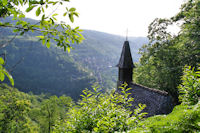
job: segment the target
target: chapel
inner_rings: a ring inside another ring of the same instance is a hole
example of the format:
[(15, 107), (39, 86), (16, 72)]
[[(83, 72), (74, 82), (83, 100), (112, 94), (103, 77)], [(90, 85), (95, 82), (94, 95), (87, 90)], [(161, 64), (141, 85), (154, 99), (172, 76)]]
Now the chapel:
[(133, 70), (135, 67), (132, 59), (131, 52), (129, 44), (129, 41), (126, 40), (123, 45), (123, 46), (120, 59), (118, 65), (117, 63), (118, 71), (118, 76), (117, 87), (117, 91), (121, 91), (119, 87), (126, 82), (128, 84), (128, 88), (133, 88), (127, 92), (132, 94), (129, 95), (134, 98), (134, 101), (132, 103), (132, 107), (130, 108), (134, 109), (139, 103), (144, 104), (146, 104), (146, 108), (143, 111), (148, 113), (146, 117), (162, 114), (167, 114), (171, 112), (174, 106), (173, 107), (172, 97), (165, 91), (163, 91), (156, 89), (146, 87), (139, 84), (134, 83), (132, 79), (133, 75)]

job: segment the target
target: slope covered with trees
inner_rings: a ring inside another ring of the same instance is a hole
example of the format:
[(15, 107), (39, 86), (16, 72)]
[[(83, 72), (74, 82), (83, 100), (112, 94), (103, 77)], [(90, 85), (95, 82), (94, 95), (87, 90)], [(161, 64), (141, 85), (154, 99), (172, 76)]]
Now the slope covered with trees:
[(37, 96), (30, 93), (28, 94), (18, 91), (16, 88), (10, 87), (5, 84), (1, 84), (0, 87), (0, 132), (3, 133), (8, 132), (13, 133), (17, 133), (21, 132), (25, 133), (29, 132), (30, 133), (42, 132), (45, 133), (50, 133), (57, 120), (67, 119), (66, 118), (66, 114), (69, 108), (72, 107), (73, 103), (71, 98), (69, 97), (64, 96), (58, 97), (54, 96), (48, 97), (44, 95), (37, 95)]
[[(146, 86), (163, 90), (168, 91), (173, 97), (176, 103), (178, 103), (178, 91), (177, 87), (181, 82), (181, 77), (183, 74), (183, 69), (186, 64), (193, 67), (197, 67), (200, 62), (200, 31), (199, 23), (200, 17), (200, 0), (190, 0), (182, 5), (180, 12), (176, 15), (168, 19), (157, 18), (150, 24), (149, 29), (149, 35), (148, 37), (150, 41), (149, 45), (144, 45), (140, 52), (142, 56), (138, 65), (135, 71), (135, 81)], [(177, 35), (173, 35), (173, 34), (169, 32), (168, 28), (173, 25), (177, 25), (180, 26), (180, 31)]]
[[(118, 62), (121, 50), (123, 44), (124, 38), (119, 36), (109, 34), (101, 32), (85, 30), (83, 33), (85, 39), (82, 44), (77, 45), (73, 45), (74, 49), (69, 53), (64, 52), (62, 49), (56, 47), (54, 44), (48, 49), (40, 43), (36, 37), (38, 34), (29, 32), (25, 33), (23, 37), (17, 36), (6, 48), (1, 48), (1, 52), (6, 54), (6, 58), (7, 64), (6, 66), (13, 76), (15, 80), (15, 86), (19, 88), (23, 91), (27, 92), (31, 91), (36, 94), (40, 94), (41, 92), (59, 95), (65, 94), (71, 96), (76, 99), (78, 98), (80, 94), (82, 89), (91, 87), (92, 83), (97, 82), (106, 89), (107, 88), (111, 88), (116, 86), (117, 74), (117, 69), (115, 66)], [(134, 61), (138, 61), (139, 57), (140, 56), (136, 53), (143, 43), (147, 42), (147, 38), (130, 38), (130, 42), (132, 50), (133, 56)], [(1, 36), (1, 44), (4, 44), (6, 41), (11, 39), (15, 35), (10, 28), (1, 28), (0, 32)], [(31, 23), (36, 23), (37, 21), (30, 19), (25, 20)], [(11, 21), (11, 18), (6, 18), (8, 19), (2, 21)], [(136, 42), (140, 39), (140, 43)]]
[[(62, 96), (33, 95), (32, 93), (27, 93), (21, 92), (16, 89), (5, 84), (0, 83), (0, 132), (8, 132), (12, 133), (23, 132), (38, 132), (47, 133), (54, 132), (56, 133), (65, 132), (143, 132), (200, 132), (200, 68), (198, 64), (200, 63), (199, 32), (200, 0), (188, 0), (182, 7), (180, 12), (175, 16), (169, 19), (156, 19), (149, 27), (149, 39), (150, 41), (148, 45), (144, 45), (140, 52), (142, 56), (134, 71), (134, 80), (138, 83), (151, 87), (168, 91), (173, 97), (176, 104), (179, 103), (170, 114), (155, 116), (148, 118), (144, 118), (146, 113), (142, 112), (146, 105), (139, 104), (135, 110), (130, 110), (131, 103), (135, 100), (126, 92), (131, 88), (126, 88), (127, 84), (124, 84), (119, 94), (114, 90), (103, 94), (100, 88), (93, 85), (93, 89), (85, 89), (81, 95), (82, 99), (74, 103), (70, 97)], [(0, 52), (6, 52), (7, 58), (7, 70), (3, 68), (5, 64), (3, 58), (0, 58), (0, 81), (4, 80), (4, 75), (12, 79), (7, 71), (11, 72), (14, 76), (19, 75), (15, 80), (22, 81), (21, 87), (28, 82), (35, 82), (39, 77), (38, 83), (43, 84), (58, 85), (63, 76), (70, 79), (74, 79), (73, 75), (67, 75), (70, 73), (65, 67), (81, 76), (76, 77), (77, 82), (76, 86), (84, 80), (83, 83), (87, 83), (94, 80), (93, 76), (99, 72), (92, 68), (93, 64), (90, 53), (95, 50), (94, 60), (97, 66), (101, 66), (99, 62), (104, 63), (97, 57), (101, 57), (106, 60), (109, 55), (115, 51), (115, 47), (105, 38), (110, 35), (93, 31), (91, 36), (87, 36), (87, 30), (84, 36), (92, 39), (86, 39), (85, 45), (89, 45), (91, 52), (86, 51), (87, 48), (80, 44), (80, 49), (67, 55), (53, 46), (48, 50), (43, 46), (38, 44), (37, 39), (27, 32), (24, 35), (25, 38), (15, 37), (15, 41), (10, 41), (9, 45)], [(14, 12), (16, 8), (11, 5), (7, 0), (0, 1), (0, 12), (3, 12), (0, 17)], [(168, 32), (167, 27), (180, 21), (181, 30), (177, 35), (173, 35)], [(13, 35), (7, 27), (6, 29), (1, 29), (1, 38), (2, 44), (10, 37), (11, 39)], [(36, 12), (40, 14), (44, 1), (36, 2), (36, 6), (40, 5)], [(92, 40), (94, 34), (101, 34), (100, 40)], [(28, 1), (15, 1), (15, 6)], [(67, 49), (71, 47), (64, 43), (61, 48)], [(111, 49), (105, 51), (100, 48), (105, 48), (103, 44)], [(97, 48), (102, 40), (107, 40), (107, 41)], [(23, 33), (24, 27), (27, 31), (25, 24), (19, 32)], [(30, 10), (32, 4), (30, 4), (27, 10)], [(88, 52), (88, 57), (82, 53)], [(82, 55), (86, 60), (77, 56)], [(49, 43), (45, 42), (46, 46), (49, 47)], [(19, 20), (22, 25), (24, 21)], [(54, 73), (55, 72), (56, 77), (52, 77)], [(13, 25), (5, 24), (8, 27)], [(20, 69), (20, 64), (27, 62), (23, 64)], [(49, 81), (46, 84), (46, 77)], [(83, 89), (82, 86), (78, 93)], [(70, 10), (74, 12), (75, 8)], [(21, 14), (18, 11), (17, 16)], [(74, 20), (69, 16), (72, 22)], [(51, 56), (55, 53), (57, 56)], [(13, 84), (13, 80), (9, 81)], [(1, 45), (1, 48), (5, 45)]]
[(7, 67), (9, 72), (10, 70), (15, 80), (15, 86), (22, 89), (20, 90), (26, 92), (31, 91), (36, 94), (45, 93), (60, 95), (66, 94), (76, 99), (79, 97), (82, 88), (89, 88), (95, 80), (95, 77), (92, 75), (85, 69), (78, 64), (73, 61), (73, 58), (70, 58), (70, 56), (64, 56), (67, 54), (60, 50), (57, 52), (52, 48), (48, 49), (42, 45), (38, 45), (38, 41), (31, 40), (30, 42), (26, 36), (26, 39), (16, 39), (14, 43), (6, 48), (5, 51), (7, 54)]
[[(28, 94), (18, 91), (16, 88), (10, 87), (4, 84), (0, 84), (0, 132), (9, 132), (13, 133), (20, 132), (28, 132), (33, 133), (40, 132), (47, 133), (53, 132), (57, 133), (64, 132), (68, 133), (69, 132), (132, 132), (130, 133), (147, 132), (149, 133), (154, 132), (200, 132), (200, 103), (198, 97), (188, 97), (188, 95), (195, 96), (190, 92), (194, 91), (191, 85), (191, 81), (196, 82), (195, 86), (197, 90), (199, 90), (200, 82), (199, 75), (200, 69), (196, 72), (186, 68), (184, 76), (191, 80), (183, 78), (182, 81), (182, 88), (179, 90), (185, 90), (181, 97), (182, 105), (177, 105), (171, 113), (167, 115), (159, 115), (147, 118), (143, 117), (147, 114), (141, 111), (145, 108), (145, 105), (139, 104), (135, 110), (130, 110), (130, 103), (135, 100), (129, 96), (128, 89), (126, 88), (127, 84), (123, 84), (122, 90), (120, 94), (114, 91), (107, 93), (102, 93), (100, 88), (97, 86), (93, 86), (93, 90), (89, 90), (87, 89), (83, 91), (82, 100), (75, 104), (70, 97), (62, 96), (59, 97), (55, 96), (38, 95)], [(196, 78), (193, 78), (194, 74)], [(195, 93), (196, 96), (199, 93)]]

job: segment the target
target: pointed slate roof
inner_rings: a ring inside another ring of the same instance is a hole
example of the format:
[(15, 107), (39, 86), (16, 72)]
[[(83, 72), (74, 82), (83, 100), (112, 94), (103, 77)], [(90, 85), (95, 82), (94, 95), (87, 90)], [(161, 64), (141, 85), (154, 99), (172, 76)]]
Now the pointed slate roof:
[(120, 59), (118, 64), (117, 67), (122, 68), (134, 68), (135, 67), (133, 63), (130, 49), (129, 42), (127, 41), (125, 41), (123, 47)]

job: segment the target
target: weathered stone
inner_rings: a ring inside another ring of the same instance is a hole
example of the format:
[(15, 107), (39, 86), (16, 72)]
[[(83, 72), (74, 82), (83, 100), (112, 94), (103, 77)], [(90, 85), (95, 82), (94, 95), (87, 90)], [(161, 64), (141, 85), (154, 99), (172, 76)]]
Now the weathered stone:
[(168, 95), (168, 93), (167, 92), (154, 89), (145, 87), (141, 85), (133, 83), (129, 84), (129, 87), (132, 88), (132, 89), (127, 92), (132, 94), (129, 95), (134, 98), (132, 105), (133, 110), (139, 103), (144, 104), (146, 104), (146, 109), (145, 107), (144, 112), (148, 112), (147, 117), (160, 114), (167, 114), (171, 112), (173, 108), (172, 99), (172, 97)]

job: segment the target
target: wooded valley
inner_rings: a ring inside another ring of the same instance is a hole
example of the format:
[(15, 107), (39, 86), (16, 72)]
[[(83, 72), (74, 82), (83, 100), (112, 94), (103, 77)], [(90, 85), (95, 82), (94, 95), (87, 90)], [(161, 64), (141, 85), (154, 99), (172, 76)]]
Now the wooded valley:
[[(147, 105), (139, 103), (133, 111), (130, 107), (132, 102), (134, 102), (134, 98), (129, 96), (128, 90), (126, 82), (122, 86), (119, 94), (116, 90), (118, 70), (115, 66), (118, 62), (125, 37), (89, 30), (81, 30), (77, 27), (73, 28), (64, 23), (56, 23), (56, 13), (46, 16), (47, 9), (51, 6), (67, 4), (69, 0), (57, 0), (53, 1), (45, 0), (15, 0), (11, 1), (3, 0), (0, 3), (0, 81), (0, 132), (5, 133), (63, 133), (109, 132), (128, 132), (132, 133), (145, 132), (175, 132), (179, 133), (186, 132), (200, 132), (200, 42), (200, 0), (187, 0), (182, 6), (179, 13), (169, 18), (156, 18), (149, 26), (148, 37), (130, 37), (129, 40), (135, 67), (133, 70), (133, 82), (148, 87), (165, 91), (172, 97), (174, 108), (171, 114), (157, 115), (146, 118), (147, 113), (143, 111)], [(75, 8), (67, 8), (62, 15), (67, 17), (69, 21), (74, 22), (74, 18), (79, 16)], [(18, 7), (27, 5), (25, 12), (35, 12), (36, 16), (41, 16), (40, 20), (27, 19), (24, 13)], [(176, 34), (172, 34), (168, 29), (172, 25), (176, 25), (180, 27), (180, 31)]]

